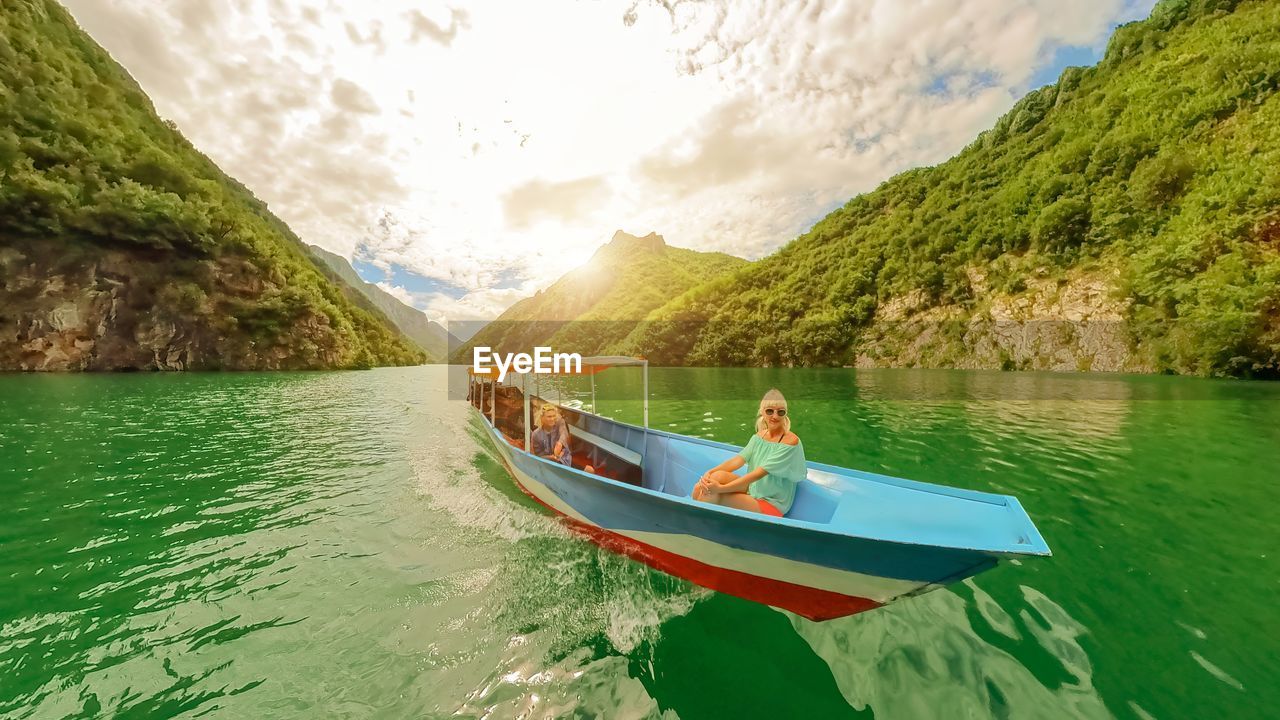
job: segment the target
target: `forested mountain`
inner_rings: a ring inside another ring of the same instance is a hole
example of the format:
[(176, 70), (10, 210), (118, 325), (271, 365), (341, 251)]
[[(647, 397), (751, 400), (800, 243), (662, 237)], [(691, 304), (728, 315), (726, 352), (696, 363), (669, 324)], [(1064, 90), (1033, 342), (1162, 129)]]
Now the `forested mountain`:
[[(371, 302), (410, 339), (427, 352), (433, 363), (448, 356), (451, 338), (447, 330), (439, 324), (428, 319), (423, 312), (406, 304), (374, 284), (364, 281), (345, 258), (312, 244), (309, 250), (347, 284), (359, 291)], [(457, 339), (452, 339), (455, 346)]]
[(171, 123), (161, 120), (137, 83), (52, 0), (6, 0), (0, 7), (0, 369), (48, 370), (325, 368), (418, 363), (425, 358), (362, 296), (313, 263), (304, 245), (265, 205), (193, 147)]
[(896, 175), (872, 192), (854, 198), (774, 255), (698, 286), (666, 304), (613, 350), (645, 354), (658, 363), (783, 365), (794, 364), (912, 365), (1169, 371), (1194, 374), (1275, 376), (1280, 360), (1280, 3), (1264, 0), (1162, 0), (1148, 19), (1118, 28), (1097, 67), (1067, 69), (1056, 84), (1030, 93), (996, 124), (949, 162)]
[(469, 365), (473, 346), (489, 346), (504, 352), (527, 352), (536, 345), (550, 345), (558, 351), (594, 354), (627, 336), (638, 322), (663, 303), (699, 283), (746, 265), (746, 260), (721, 253), (706, 253), (668, 246), (656, 232), (640, 238), (618, 230), (607, 244), (598, 249), (586, 264), (567, 273), (548, 288), (513, 305), (496, 320), (485, 327), (454, 353), (452, 361)]

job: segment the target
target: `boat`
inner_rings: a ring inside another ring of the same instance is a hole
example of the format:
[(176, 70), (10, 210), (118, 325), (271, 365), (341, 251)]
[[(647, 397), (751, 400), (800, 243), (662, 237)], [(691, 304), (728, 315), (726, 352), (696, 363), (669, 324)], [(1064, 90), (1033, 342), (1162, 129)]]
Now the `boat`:
[(643, 425), (632, 425), (587, 411), (582, 404), (556, 403), (570, 433), (571, 467), (528, 453), (531, 410), (545, 403), (526, 375), (499, 380), (496, 371), (469, 371), (467, 398), (503, 464), (523, 491), (598, 545), (709, 589), (823, 621), (867, 611), (969, 578), (1006, 560), (1052, 553), (1016, 497), (943, 486), (808, 461), (807, 478), (798, 485), (793, 507), (783, 518), (694, 501), (690, 492), (702, 473), (738, 452), (738, 447), (648, 427), (648, 363), (642, 357), (585, 357), (575, 372), (591, 376), (591, 410), (595, 410), (595, 374), (612, 368), (637, 366), (643, 370)]

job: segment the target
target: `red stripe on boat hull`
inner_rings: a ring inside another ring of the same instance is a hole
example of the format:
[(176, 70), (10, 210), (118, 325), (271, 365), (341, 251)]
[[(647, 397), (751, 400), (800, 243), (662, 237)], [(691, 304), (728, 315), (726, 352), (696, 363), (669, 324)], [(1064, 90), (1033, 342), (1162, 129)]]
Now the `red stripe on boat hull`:
[(880, 607), (881, 603), (868, 599), (805, 586), (718, 567), (670, 552), (565, 515), (540, 499), (521, 484), (512, 468), (508, 467), (517, 487), (536, 502), (559, 516), (568, 526), (603, 548), (626, 556), (668, 574), (688, 580), (709, 589), (751, 601), (788, 610), (811, 620), (823, 621), (855, 614)]
[(821, 621), (850, 615), (880, 607), (875, 601), (717, 567), (655, 547), (592, 525), (561, 515), (562, 519), (573, 529), (604, 548), (619, 553), (664, 572), (716, 591), (755, 602), (785, 609), (812, 620)]

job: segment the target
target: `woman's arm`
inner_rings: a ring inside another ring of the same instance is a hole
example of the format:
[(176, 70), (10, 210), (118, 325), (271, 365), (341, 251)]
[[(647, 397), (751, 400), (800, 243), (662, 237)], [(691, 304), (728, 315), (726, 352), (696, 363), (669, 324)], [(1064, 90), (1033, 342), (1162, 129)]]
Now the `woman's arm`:
[(740, 468), (745, 464), (745, 460), (740, 455), (735, 455), (704, 473), (701, 479), (707, 479), (709, 476), (718, 471), (726, 471), (731, 472)]
[(722, 484), (714, 485), (713, 490), (719, 493), (725, 493), (746, 492), (748, 487), (757, 480), (768, 474), (763, 468), (757, 468), (735, 480)]
[(557, 422), (557, 428), (559, 432), (558, 441), (552, 450), (557, 457), (564, 449), (569, 448), (569, 435), (567, 427), (567, 423), (562, 416)]

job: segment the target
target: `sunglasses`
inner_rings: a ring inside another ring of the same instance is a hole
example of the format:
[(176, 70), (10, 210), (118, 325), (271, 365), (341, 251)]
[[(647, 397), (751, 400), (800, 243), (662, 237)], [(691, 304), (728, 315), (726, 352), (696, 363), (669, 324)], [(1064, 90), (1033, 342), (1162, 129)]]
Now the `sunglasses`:
[(766, 408), (764, 411), (765, 414), (771, 416), (776, 413), (778, 417), (785, 417), (787, 412), (786, 409), (778, 409), (770, 408)]

